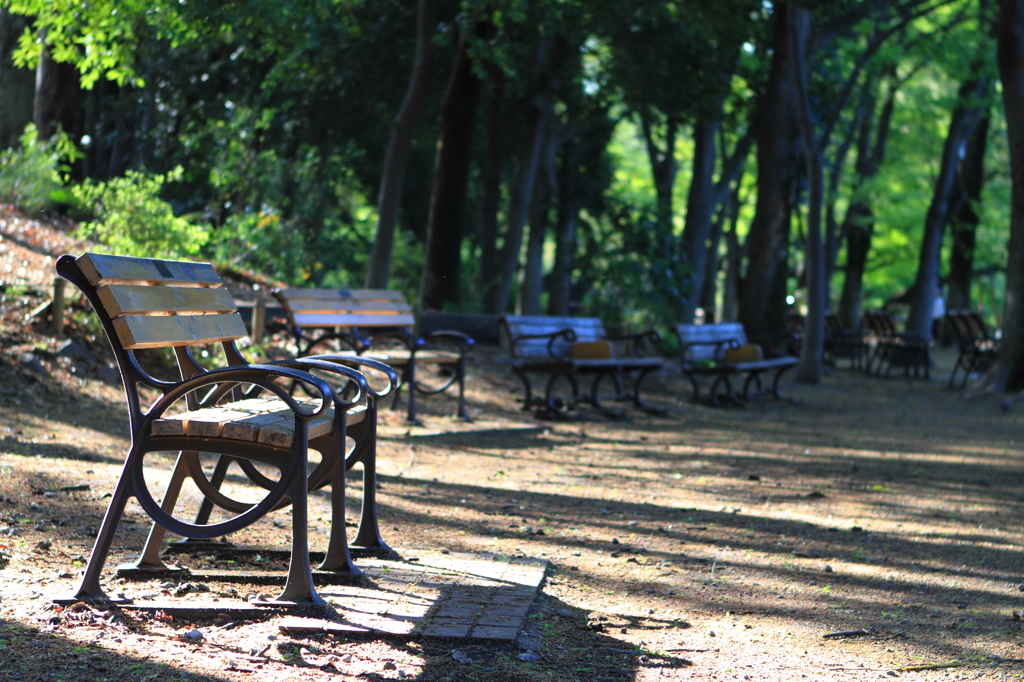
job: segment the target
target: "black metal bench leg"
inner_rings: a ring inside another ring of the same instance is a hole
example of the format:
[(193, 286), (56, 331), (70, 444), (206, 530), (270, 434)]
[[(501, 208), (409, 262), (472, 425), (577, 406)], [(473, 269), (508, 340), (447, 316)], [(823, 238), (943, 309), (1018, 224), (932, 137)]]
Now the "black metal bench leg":
[(772, 393), (775, 398), (782, 400), (791, 400), (780, 393), (779, 386), (782, 375), (794, 366), (791, 366), (780, 367), (777, 371), (773, 379), (772, 386)]
[(306, 431), (302, 428), (301, 433), (295, 433), (295, 444), (293, 456), (301, 458), (301, 464), (297, 469), (289, 491), (292, 513), (292, 542), (290, 562), (284, 589), (280, 595), (270, 602), (318, 606), (326, 606), (327, 602), (317, 594), (313, 581), (309, 557), (308, 536), (308, 483), (307, 478), (308, 462), (307, 458), (308, 446)]
[(762, 386), (759, 376), (761, 371), (750, 371), (747, 378), (744, 382), (743, 389), (743, 401), (749, 401), (751, 397), (750, 392), (751, 384), (756, 384), (757, 388), (757, 392), (761, 392)]
[(655, 371), (654, 369), (640, 370), (637, 378), (634, 383), (633, 394), (632, 396), (634, 404), (637, 408), (654, 415), (659, 416), (665, 416), (669, 412), (665, 409), (649, 405), (642, 400), (641, 395), (641, 387), (642, 383), (647, 376)]
[(699, 384), (695, 376), (691, 373), (687, 373), (687, 378), (690, 380), (692, 388), (692, 399), (693, 403), (698, 404), (700, 403), (700, 389)]
[[(181, 569), (168, 567), (162, 560), (160, 556), (160, 547), (167, 530), (158, 524), (153, 523), (144, 548), (137, 561), (131, 564), (126, 564), (118, 567), (118, 573), (122, 574), (130, 572), (147, 573), (155, 572), (159, 573), (184, 571)], [(186, 453), (180, 451), (171, 478), (161, 503), (161, 508), (171, 515), (174, 509), (189, 468), (186, 459)], [(196, 523), (205, 523), (205, 519)], [(204, 504), (209, 501), (204, 498)]]
[(331, 491), (332, 516), (328, 547), (322, 562), (317, 568), (320, 570), (361, 576), (362, 572), (353, 562), (348, 547), (346, 526), (345, 455), (346, 440), (343, 435), (337, 447), (339, 451), (336, 462), (331, 468), (329, 476)]
[(465, 390), (465, 373), (466, 365), (464, 356), (460, 355), (457, 369), (458, 373), (458, 393), (459, 391), (457, 416), (464, 421), (469, 422), (474, 422), (468, 413), (465, 402), (464, 392)]
[(522, 410), (527, 411), (531, 409), (533, 405), (533, 400), (531, 386), (527, 373), (513, 368), (513, 373), (519, 378), (523, 385), (524, 389), (524, 402)]
[(368, 407), (365, 421), (368, 431), (360, 458), (363, 468), (363, 485), (362, 504), (359, 524), (354, 544), (359, 547), (387, 552), (391, 549), (380, 536), (376, 502), (376, 447), (377, 443), (376, 426), (376, 406)]
[[(408, 383), (409, 402), (407, 416), (405, 420), (407, 424), (418, 426), (423, 426), (416, 413), (416, 396), (415, 381), (416, 365), (414, 353), (412, 354), (404, 373), (404, 379), (403, 383)], [(397, 394), (396, 396), (396, 405), (397, 403)]]
[(579, 398), (579, 392), (578, 385), (572, 372), (552, 372), (545, 389), (545, 396), (543, 405), (538, 411), (538, 416), (554, 418), (564, 418), (563, 414), (564, 410), (560, 409), (556, 403), (553, 393), (555, 384), (560, 377), (564, 377), (569, 381), (571, 389), (571, 395), (570, 402), (576, 402)]
[(616, 386), (617, 395), (621, 393), (621, 388), (618, 381), (618, 378), (614, 372), (598, 372), (592, 381), (591, 388), (590, 402), (597, 411), (612, 419), (621, 420), (625, 418), (625, 413), (620, 410), (614, 410), (606, 407), (602, 404), (600, 396), (600, 385), (606, 377), (611, 377)]
[(112, 601), (100, 587), (100, 577), (108, 555), (118, 526), (128, 500), (134, 493), (128, 474), (129, 468), (128, 462), (132, 461), (133, 454), (130, 454), (113, 493), (107, 510), (101, 525), (81, 583), (73, 597), (66, 599), (55, 599), (56, 603), (73, 603), (78, 601), (99, 602)]

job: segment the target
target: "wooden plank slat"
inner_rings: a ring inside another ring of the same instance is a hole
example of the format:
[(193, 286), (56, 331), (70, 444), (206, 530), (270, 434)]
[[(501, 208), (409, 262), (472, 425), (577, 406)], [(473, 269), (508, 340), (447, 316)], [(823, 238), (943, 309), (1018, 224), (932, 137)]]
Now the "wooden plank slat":
[(332, 301), (318, 299), (316, 300), (305, 300), (287, 301), (288, 308), (294, 313), (357, 313), (362, 314), (371, 313), (396, 314), (400, 313), (411, 314), (412, 310), (411, 306), (404, 302), (388, 302), (344, 300)]
[(109, 285), (98, 288), (97, 292), (108, 314), (112, 317), (118, 317), (124, 315), (140, 315), (211, 314), (235, 312), (236, 308), (230, 292), (223, 288), (194, 288), (159, 286), (125, 285)]
[(129, 350), (200, 344), (239, 339), (248, 333), (241, 318), (237, 313), (227, 314), (201, 315), (194, 316), (186, 315), (165, 317), (157, 316), (125, 316), (114, 319), (114, 327), (123, 346)]
[(355, 314), (315, 314), (297, 314), (293, 315), (294, 324), (300, 327), (332, 327), (336, 326), (345, 327), (394, 327), (415, 326), (415, 317), (410, 314), (391, 314), (383, 315)]
[(400, 302), (405, 300), (402, 292), (390, 290), (364, 290), (330, 289), (283, 289), (278, 292), (286, 301), (313, 300), (368, 300), (389, 301)]
[(599, 318), (589, 317), (566, 317), (544, 316), (505, 316), (504, 319), (506, 324), (510, 327), (517, 325), (533, 325), (554, 326), (558, 328), (564, 328), (599, 327), (603, 329), (603, 324)]
[(103, 254), (87, 253), (77, 259), (78, 265), (90, 283), (97, 287), (109, 284), (128, 284), (147, 285), (158, 284), (185, 287), (222, 287), (222, 281), (210, 264), (185, 261), (174, 261), (118, 256)]

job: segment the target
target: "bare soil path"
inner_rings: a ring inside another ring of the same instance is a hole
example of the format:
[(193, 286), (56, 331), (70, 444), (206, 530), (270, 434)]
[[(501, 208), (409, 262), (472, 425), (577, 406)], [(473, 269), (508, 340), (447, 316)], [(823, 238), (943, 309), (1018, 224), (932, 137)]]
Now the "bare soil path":
[[(278, 630), (279, 619), (226, 622), (144, 618), (111, 611), (55, 609), (50, 600), (73, 590), (127, 449), (123, 395), (55, 354), (57, 344), (20, 322), (33, 301), (15, 297), (0, 305), (0, 678), (6, 680), (535, 680), (857, 680), (902, 677), (917, 680), (1017, 679), (1024, 676), (1024, 566), (1023, 408), (1004, 414), (995, 401), (966, 402), (943, 386), (953, 357), (942, 353), (933, 381), (880, 380), (840, 369), (817, 387), (785, 386), (798, 403), (767, 401), (719, 410), (688, 404), (689, 390), (678, 377), (664, 376), (650, 397), (671, 412), (667, 419), (631, 412), (629, 421), (537, 422), (518, 410), (516, 383), (493, 349), (481, 348), (472, 361), (469, 398), (478, 422), (466, 426), (447, 417), (455, 405), (442, 398), (425, 402), (426, 429), (408, 429), (397, 412), (386, 413), (380, 453), (380, 501), (386, 539), (396, 547), (537, 557), (551, 561), (546, 581), (516, 645), (291, 636)], [(287, 512), (279, 512), (236, 537), (236, 541), (275, 547), (286, 541)], [(139, 507), (132, 504), (111, 565), (137, 552), (149, 527)], [(107, 588), (132, 596), (175, 591), (177, 585), (121, 582), (111, 576)], [(326, 495), (312, 500), (314, 534), (322, 545), (329, 517)], [(210, 585), (217, 599), (248, 587)]]

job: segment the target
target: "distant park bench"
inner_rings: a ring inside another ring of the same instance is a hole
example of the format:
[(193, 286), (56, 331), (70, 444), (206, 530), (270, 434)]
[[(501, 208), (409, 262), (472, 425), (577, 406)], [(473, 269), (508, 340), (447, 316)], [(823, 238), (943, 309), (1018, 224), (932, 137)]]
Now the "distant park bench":
[[(641, 384), (648, 375), (662, 367), (662, 359), (643, 356), (643, 341), (657, 335), (652, 332), (617, 337), (607, 336), (600, 318), (588, 318), (509, 315), (499, 319), (504, 342), (511, 356), (512, 371), (522, 381), (525, 393), (523, 410), (539, 408), (539, 416), (556, 416), (563, 413), (570, 404), (581, 399), (577, 377), (586, 375), (592, 377), (589, 401), (596, 409), (610, 416), (621, 417), (621, 412), (607, 409), (604, 400), (630, 400), (636, 407), (655, 414), (664, 414), (664, 410), (647, 405), (641, 398)], [(534, 397), (529, 375), (547, 376), (543, 399)], [(564, 399), (557, 395), (559, 379), (566, 379), (571, 393)], [(602, 385), (606, 379), (613, 383), (614, 394), (602, 396)], [(633, 378), (632, 392), (626, 392), (623, 383)], [(624, 351), (616, 351), (615, 342), (626, 344)]]
[[(431, 395), (441, 393), (457, 382), (458, 388), (457, 416), (471, 422), (465, 404), (465, 368), (466, 354), (475, 343), (467, 334), (453, 331), (437, 331), (419, 336), (414, 333), (416, 321), (411, 308), (400, 292), (384, 290), (316, 289), (281, 289), (273, 293), (284, 308), (290, 327), (303, 356), (335, 344), (366, 357), (381, 361), (401, 371), (401, 385), (409, 386), (408, 423), (419, 424), (416, 409), (416, 393)], [(437, 375), (425, 375), (422, 365), (433, 366)]]
[[(363, 506), (356, 542), (372, 549), (388, 549), (379, 535), (375, 504), (376, 399), (387, 395), (374, 393), (353, 365), (385, 373), (393, 390), (398, 381), (393, 371), (377, 361), (335, 356), (249, 365), (233, 342), (247, 334), (231, 296), (210, 264), (86, 254), (80, 257), (62, 256), (57, 263), (58, 274), (75, 284), (90, 301), (107, 335), (119, 367), (127, 399), (132, 444), (74, 601), (107, 601), (99, 579), (128, 499), (134, 497), (155, 523), (135, 570), (148, 578), (173, 570), (164, 565), (158, 552), (166, 530), (197, 541), (220, 537), (246, 528), (273, 510), (292, 505), (291, 558), (283, 593), (264, 605), (324, 604), (314, 588), (309, 556), (307, 526), (307, 491), (331, 485), (333, 514), (328, 549), (321, 570), (354, 575), (360, 572), (351, 562), (345, 528), (345, 471), (360, 462), (363, 466)], [(160, 504), (149, 489), (144, 472), (146, 455), (155, 452), (178, 452), (178, 458)], [(173, 349), (182, 380), (159, 380), (146, 370), (137, 352), (144, 349)], [(268, 491), (258, 503), (239, 501), (221, 488), (233, 463), (250, 482)], [(174, 513), (184, 481), (191, 480), (204, 496), (195, 522), (182, 521)], [(228, 366), (206, 371), (195, 359), (189, 346), (220, 344)], [(200, 452), (218, 455), (211, 473), (204, 472)], [(210, 514), (215, 506), (235, 516), (211, 524)], [(297, 381), (313, 398), (294, 398), (288, 390)], [(309, 472), (307, 449), (319, 451), (321, 461)], [(347, 455), (346, 436), (355, 440), (357, 446)]]
[(894, 321), (884, 309), (864, 312), (864, 319), (869, 331), (866, 340), (873, 349), (865, 369), (866, 373), (889, 377), (894, 368), (902, 368), (905, 376), (910, 377), (930, 379), (930, 347), (928, 338), (912, 333), (898, 333)]
[(980, 313), (969, 310), (951, 310), (946, 312), (946, 317), (956, 336), (958, 348), (958, 357), (950, 376), (949, 387), (953, 388), (958, 371), (964, 371), (959, 388), (964, 388), (971, 373), (985, 373), (998, 357), (999, 341), (990, 334)]
[[(699, 377), (711, 377), (712, 381), (708, 394), (703, 400), (718, 407), (723, 399), (734, 401), (740, 399), (747, 401), (752, 397), (751, 388), (762, 391), (761, 373), (774, 371), (771, 386), (771, 393), (780, 399), (779, 383), (783, 373), (798, 364), (798, 358), (790, 356), (762, 360), (760, 347), (749, 345), (741, 323), (728, 322), (701, 325), (681, 324), (676, 326), (675, 331), (680, 341), (681, 363), (683, 374), (691, 381), (694, 402), (702, 401)], [(734, 376), (743, 379), (742, 393), (737, 394), (732, 384)]]

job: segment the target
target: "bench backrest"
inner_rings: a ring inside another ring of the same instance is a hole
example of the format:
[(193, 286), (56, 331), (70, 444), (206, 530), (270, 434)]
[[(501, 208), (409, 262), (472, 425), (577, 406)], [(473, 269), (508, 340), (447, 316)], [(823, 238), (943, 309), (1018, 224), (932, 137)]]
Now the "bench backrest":
[[(729, 342), (733, 342), (737, 345), (747, 344), (747, 339), (743, 326), (738, 322), (725, 322), (723, 323), (698, 325), (690, 324), (680, 324), (675, 327), (675, 332), (679, 338), (682, 349), (683, 359), (688, 362), (696, 361), (721, 360), (721, 351), (729, 347)], [(703, 344), (687, 348), (687, 344), (693, 343)], [(711, 345), (721, 342), (720, 346)], [(720, 352), (716, 358), (716, 350)]]
[(273, 292), (284, 308), (293, 327), (306, 328), (345, 327), (351, 328), (396, 327), (415, 327), (416, 321), (410, 306), (405, 300), (401, 292), (384, 290), (312, 289), (284, 289)]
[(76, 259), (77, 265), (95, 292), (105, 312), (110, 318), (120, 344), (127, 350), (195, 345), (236, 340), (248, 334), (229, 292), (225, 289), (219, 276), (208, 263), (158, 260), (88, 253)]
[(547, 335), (570, 328), (576, 333), (576, 342), (586, 342), (602, 340), (606, 338), (603, 322), (598, 318), (563, 317), (543, 316), (503, 316), (499, 321), (502, 332), (502, 347), (507, 348), (512, 358), (536, 358), (551, 357), (551, 352), (557, 357), (570, 357), (572, 344), (564, 337), (558, 337), (552, 345), (549, 353), (549, 338), (518, 338), (516, 337)]

